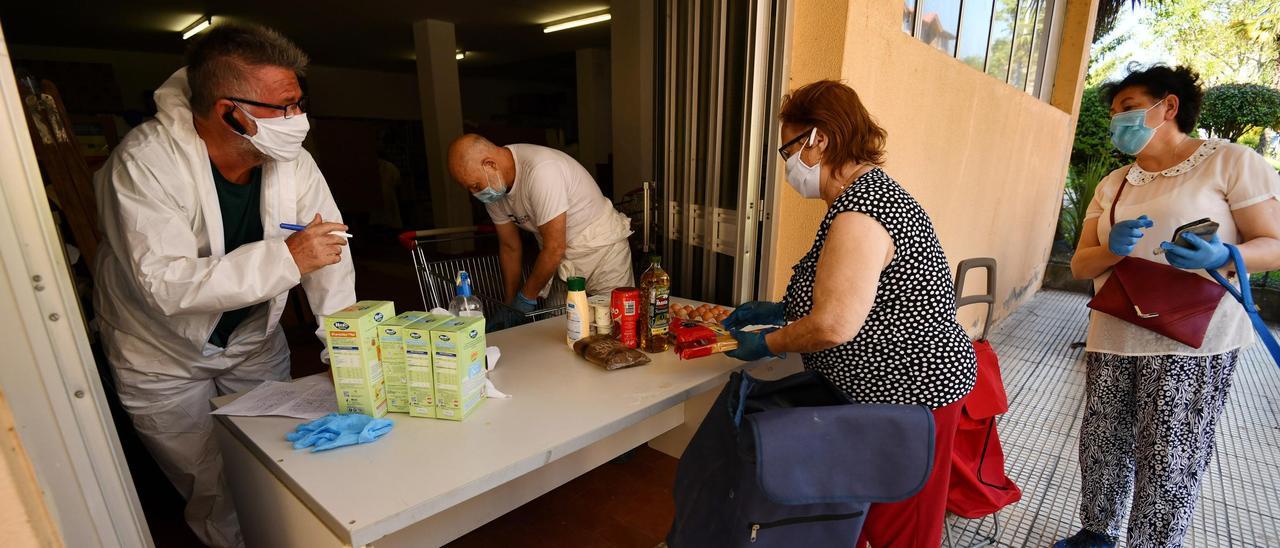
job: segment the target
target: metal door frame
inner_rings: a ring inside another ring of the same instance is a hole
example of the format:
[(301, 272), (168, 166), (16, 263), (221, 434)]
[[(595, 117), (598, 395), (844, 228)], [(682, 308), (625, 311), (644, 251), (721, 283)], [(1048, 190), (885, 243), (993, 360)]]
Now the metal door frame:
[[(790, 0), (743, 0), (750, 11), (745, 31), (747, 54), (744, 77), (740, 82), (726, 73), (729, 14), (726, 2), (711, 0), (664, 0), (658, 20), (664, 49), (658, 75), (661, 81), (663, 141), (660, 145), (661, 211), (658, 219), (659, 231), (669, 245), (663, 245), (663, 258), (676, 277), (674, 290), (682, 295), (714, 297), (716, 281), (725, 273), (718, 272), (718, 254), (734, 257), (731, 300), (741, 302), (754, 299), (760, 290), (775, 238), (768, 213), (776, 198), (777, 162), (771, 151), (777, 147), (778, 132), (777, 109), (785, 84), (791, 9)], [(738, 184), (736, 211), (719, 208), (722, 184)], [(741, 125), (741, 146), (725, 146), (719, 137), (733, 124)], [(724, 112), (728, 92), (742, 93), (742, 113)], [(722, 180), (720, 176), (729, 162), (738, 162), (737, 181)], [(703, 47), (709, 47), (709, 66), (704, 66)], [(698, 92), (705, 89), (709, 95), (704, 103)], [(694, 259), (701, 258), (702, 266), (695, 272)]]

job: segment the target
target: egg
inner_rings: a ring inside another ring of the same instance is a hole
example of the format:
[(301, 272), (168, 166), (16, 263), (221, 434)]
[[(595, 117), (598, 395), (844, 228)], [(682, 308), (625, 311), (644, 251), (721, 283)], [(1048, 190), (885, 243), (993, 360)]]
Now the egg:
[(704, 321), (711, 322), (715, 321), (715, 317), (712, 313), (708, 312), (704, 312), (700, 318)]

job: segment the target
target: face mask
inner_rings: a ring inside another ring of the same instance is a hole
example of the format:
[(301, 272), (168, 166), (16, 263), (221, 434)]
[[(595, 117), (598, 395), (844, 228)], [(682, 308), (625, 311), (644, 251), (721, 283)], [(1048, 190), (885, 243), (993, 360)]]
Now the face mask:
[(302, 150), (302, 144), (309, 130), (309, 123), (305, 113), (300, 113), (290, 118), (281, 117), (269, 118), (256, 118), (242, 108), (242, 112), (257, 125), (257, 131), (256, 135), (241, 134), (247, 139), (261, 152), (274, 160), (284, 162), (295, 160), (300, 154)]
[(813, 145), (816, 135), (815, 127), (801, 150), (786, 159), (786, 181), (805, 198), (812, 199), (821, 197), (820, 188), (820, 161), (812, 166), (805, 164), (801, 158), (801, 151)]
[(1147, 113), (1165, 100), (1163, 98), (1147, 109), (1124, 112), (1111, 117), (1110, 134), (1113, 144), (1119, 151), (1128, 155), (1137, 155), (1148, 145), (1155, 133), (1167, 120), (1154, 128), (1147, 127), (1145, 121)]
[(498, 181), (495, 183), (489, 172), (486, 168), (485, 172), (489, 185), (485, 188), (473, 194), (478, 200), (485, 204), (489, 204), (505, 199), (507, 190), (500, 177), (497, 177)]

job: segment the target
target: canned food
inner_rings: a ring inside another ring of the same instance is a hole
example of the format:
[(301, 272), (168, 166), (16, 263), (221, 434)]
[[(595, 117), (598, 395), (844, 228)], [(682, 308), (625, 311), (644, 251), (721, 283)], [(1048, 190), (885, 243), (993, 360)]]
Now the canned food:
[(637, 348), (639, 343), (637, 325), (639, 317), (640, 293), (638, 288), (630, 287), (613, 289), (611, 303), (612, 336), (628, 348)]

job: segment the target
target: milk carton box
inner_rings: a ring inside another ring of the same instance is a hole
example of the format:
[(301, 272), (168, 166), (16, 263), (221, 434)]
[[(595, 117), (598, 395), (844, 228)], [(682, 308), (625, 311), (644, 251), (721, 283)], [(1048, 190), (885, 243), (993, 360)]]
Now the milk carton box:
[(458, 317), (439, 324), (431, 329), (431, 336), (437, 410), (437, 418), (460, 421), (470, 414), (483, 402), (485, 383), (487, 377), (485, 367), (486, 356), (485, 319), (481, 317)]
[(406, 376), (408, 413), (414, 417), (437, 418), (431, 339), (431, 331), (434, 327), (451, 319), (448, 315), (428, 315), (401, 328)]
[(403, 336), (403, 328), (408, 325), (431, 315), (426, 312), (409, 310), (383, 322), (379, 327), (379, 345), (381, 349), (384, 381), (388, 412), (401, 413), (409, 413), (408, 385)]
[(378, 326), (395, 315), (393, 303), (388, 301), (361, 301), (324, 318), (327, 344), (339, 411), (343, 413), (363, 413), (377, 418), (385, 415), (388, 410), (384, 385)]

